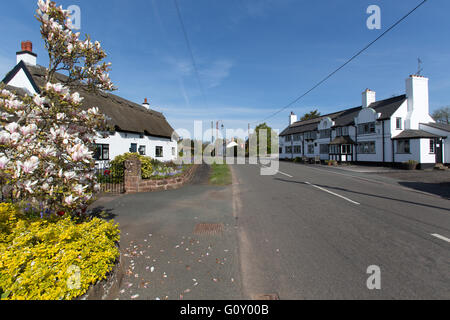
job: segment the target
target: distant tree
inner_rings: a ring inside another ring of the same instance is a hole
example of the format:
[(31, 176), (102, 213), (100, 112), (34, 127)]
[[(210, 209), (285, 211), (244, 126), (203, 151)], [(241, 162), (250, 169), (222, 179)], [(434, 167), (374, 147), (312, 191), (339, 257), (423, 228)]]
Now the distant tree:
[[(278, 136), (276, 132), (270, 127), (265, 123), (264, 123), (257, 126), (252, 136), (253, 138), (255, 134), (257, 138), (257, 148), (258, 156), (260, 153), (260, 134), (261, 130), (266, 130), (267, 138), (267, 154), (270, 155), (272, 154), (272, 145), (276, 145), (275, 144), (278, 140)], [(249, 140), (247, 140), (246, 143), (246, 152), (249, 152)], [(274, 152), (278, 152), (278, 150), (274, 150)]]
[(317, 118), (321, 116), (320, 112), (317, 111), (319, 110), (314, 110), (310, 112), (305, 114), (301, 119), (301, 121), (304, 121), (313, 119)]
[(450, 124), (450, 106), (446, 106), (448, 107), (443, 107), (433, 112), (432, 116), (435, 121), (439, 123)]

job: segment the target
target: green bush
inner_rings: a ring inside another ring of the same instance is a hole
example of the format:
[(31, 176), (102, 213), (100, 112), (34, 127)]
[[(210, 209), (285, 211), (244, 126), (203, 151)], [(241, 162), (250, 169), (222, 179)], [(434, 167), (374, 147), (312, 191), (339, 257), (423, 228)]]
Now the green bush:
[(151, 177), (153, 172), (153, 167), (156, 160), (152, 159), (149, 157), (143, 156), (137, 153), (126, 153), (115, 157), (117, 158), (110, 162), (111, 168), (111, 175), (113, 180), (118, 179), (123, 179), (125, 167), (125, 161), (134, 157), (136, 157), (140, 160), (141, 164), (141, 171), (142, 179), (147, 179)]
[(297, 157), (294, 159), (294, 163), (301, 163), (302, 161), (303, 160), (299, 157)]
[(2, 299), (15, 300), (70, 300), (85, 294), (90, 286), (105, 278), (112, 269), (119, 255), (119, 251), (116, 244), (120, 240), (118, 227), (114, 223), (95, 218), (88, 221), (82, 221), (72, 217), (43, 219), (26, 215), (10, 204), (2, 203), (0, 207), (0, 294)]

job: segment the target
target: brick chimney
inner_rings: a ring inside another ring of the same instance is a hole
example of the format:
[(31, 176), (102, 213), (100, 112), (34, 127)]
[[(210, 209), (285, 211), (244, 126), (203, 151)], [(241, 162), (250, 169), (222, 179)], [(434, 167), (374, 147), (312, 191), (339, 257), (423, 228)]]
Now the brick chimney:
[(21, 61), (29, 65), (35, 66), (37, 62), (37, 56), (33, 51), (33, 46), (31, 41), (23, 41), (21, 44), (21, 51), (20, 51), (16, 53), (17, 63)]

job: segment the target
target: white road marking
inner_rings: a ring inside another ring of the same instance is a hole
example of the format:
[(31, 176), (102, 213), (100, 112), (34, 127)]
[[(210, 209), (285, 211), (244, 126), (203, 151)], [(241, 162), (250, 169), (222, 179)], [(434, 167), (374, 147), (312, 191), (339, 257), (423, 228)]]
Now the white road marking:
[(292, 178), (294, 177), (290, 175), (282, 172), (280, 171), (278, 171), (278, 173), (284, 175), (288, 177)]
[[(284, 175), (290, 178), (292, 178), (294, 177), (286, 173), (279, 171), (276, 172), (283, 175)], [(262, 167), (267, 168), (269, 167), (266, 166), (261, 164)]]
[(430, 234), (433, 236), (437, 238), (450, 243), (450, 239), (438, 234)]
[(343, 199), (347, 201), (356, 205), (360, 205), (361, 204), (348, 198), (333, 192), (321, 187), (315, 185), (308, 182), (304, 182), (307, 184), (320, 190), (328, 193)]

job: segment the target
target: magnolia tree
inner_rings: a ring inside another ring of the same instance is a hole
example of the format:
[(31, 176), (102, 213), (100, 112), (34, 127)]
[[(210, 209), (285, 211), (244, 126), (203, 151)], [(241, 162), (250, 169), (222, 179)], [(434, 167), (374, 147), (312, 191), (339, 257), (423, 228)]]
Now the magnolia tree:
[[(98, 90), (109, 91), (114, 89), (108, 74), (110, 64), (102, 63), (106, 55), (98, 42), (93, 43), (88, 36), (81, 41), (79, 33), (72, 33), (69, 12), (59, 7), (53, 2), (38, 0), (37, 18), (41, 24), (40, 30), (48, 52), (49, 64), (46, 75), (46, 85), (40, 89), (40, 93), (33, 96), (19, 96), (5, 89), (0, 89), (0, 117), (2, 124), (0, 135), (0, 165), (1, 179), (13, 188), (13, 197), (28, 200), (50, 214), (78, 214), (85, 211), (88, 203), (99, 189), (96, 178), (93, 155), (94, 141), (107, 124), (97, 108), (86, 110), (81, 108), (83, 99), (77, 91), (84, 90), (93, 91)], [(63, 73), (64, 77), (57, 75)]]

